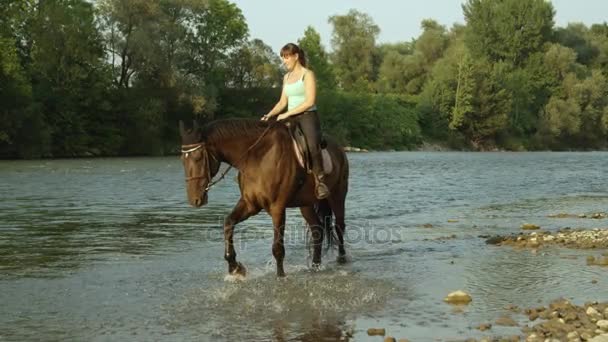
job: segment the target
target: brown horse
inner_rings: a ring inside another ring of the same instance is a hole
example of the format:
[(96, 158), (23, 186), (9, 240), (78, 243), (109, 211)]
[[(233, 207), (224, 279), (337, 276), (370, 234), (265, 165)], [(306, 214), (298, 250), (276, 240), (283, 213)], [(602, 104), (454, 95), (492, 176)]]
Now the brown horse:
[(344, 243), (345, 224), (344, 219), (349, 169), (345, 151), (332, 140), (327, 140), (327, 148), (333, 164), (333, 169), (325, 178), (331, 193), (329, 197), (323, 200), (316, 199), (314, 192), (314, 180), (312, 174), (308, 174), (298, 163), (287, 126), (281, 122), (270, 122), (242, 119), (229, 119), (212, 122), (201, 129), (195, 122), (192, 128), (186, 129), (180, 121), (180, 132), (182, 140), (182, 158), (186, 179), (186, 186), (189, 203), (196, 208), (207, 203), (209, 188), (215, 183), (211, 181), (218, 172), (222, 161), (239, 170), (238, 181), (241, 196), (232, 211), (224, 220), (225, 254), (229, 273), (245, 276), (246, 270), (243, 265), (237, 261), (233, 243), (233, 233), (235, 225), (258, 213), (263, 209), (271, 216), (274, 228), (272, 252), (276, 262), (278, 276), (284, 276), (283, 262), (285, 253), (284, 242), (286, 207), (299, 207), (312, 233), (313, 257), (313, 267), (318, 267), (321, 262), (321, 250), (324, 232), (331, 232), (331, 216), (333, 211), (335, 222), (335, 229), (339, 250), (338, 263), (346, 262)]

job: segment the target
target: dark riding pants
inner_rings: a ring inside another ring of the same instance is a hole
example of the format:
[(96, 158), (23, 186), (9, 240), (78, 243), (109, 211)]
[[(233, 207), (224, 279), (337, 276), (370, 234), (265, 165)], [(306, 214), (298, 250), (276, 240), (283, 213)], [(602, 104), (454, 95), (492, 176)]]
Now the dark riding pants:
[(307, 143), (311, 156), (312, 166), (312, 170), (316, 177), (323, 177), (323, 170), (321, 150), (320, 146), (321, 140), (321, 134), (320, 121), (316, 111), (307, 111), (292, 117), (293, 122), (298, 124), (301, 128), (306, 138)]

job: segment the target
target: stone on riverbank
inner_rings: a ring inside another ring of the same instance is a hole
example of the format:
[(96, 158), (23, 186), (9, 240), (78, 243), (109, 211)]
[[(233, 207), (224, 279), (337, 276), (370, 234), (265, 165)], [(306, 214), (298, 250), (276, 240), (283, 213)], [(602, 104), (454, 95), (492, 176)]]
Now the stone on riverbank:
[(386, 334), (386, 330), (383, 328), (369, 328), (367, 331), (368, 335), (371, 336), (383, 336)]
[(521, 229), (524, 230), (536, 230), (540, 229), (540, 226), (533, 224), (529, 223), (525, 223), (521, 225)]
[(585, 249), (603, 249), (608, 248), (608, 228), (601, 229), (583, 230), (563, 229), (554, 233), (546, 232), (521, 233), (516, 235), (504, 236), (499, 236), (491, 237), (485, 241), (489, 244), (504, 245), (522, 248), (541, 248), (545, 246), (554, 245), (570, 248)]

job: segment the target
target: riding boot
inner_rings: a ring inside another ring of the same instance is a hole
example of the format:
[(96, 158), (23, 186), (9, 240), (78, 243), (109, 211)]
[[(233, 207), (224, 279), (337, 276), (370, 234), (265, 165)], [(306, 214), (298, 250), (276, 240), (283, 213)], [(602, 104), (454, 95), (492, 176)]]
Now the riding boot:
[(321, 152), (319, 151), (316, 156), (312, 156), (313, 165), (312, 170), (315, 182), (315, 195), (317, 199), (322, 199), (326, 198), (330, 195), (330, 191), (324, 181), (324, 175)]

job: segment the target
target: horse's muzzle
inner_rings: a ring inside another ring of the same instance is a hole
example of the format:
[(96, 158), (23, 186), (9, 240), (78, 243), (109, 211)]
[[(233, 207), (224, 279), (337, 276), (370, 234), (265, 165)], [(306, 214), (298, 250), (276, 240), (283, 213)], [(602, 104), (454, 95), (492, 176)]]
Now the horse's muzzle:
[(192, 204), (193, 206), (198, 208), (199, 207), (206, 205), (208, 202), (208, 194), (207, 192), (203, 192), (202, 196), (194, 200), (194, 201)]

